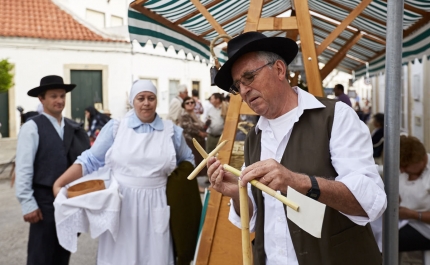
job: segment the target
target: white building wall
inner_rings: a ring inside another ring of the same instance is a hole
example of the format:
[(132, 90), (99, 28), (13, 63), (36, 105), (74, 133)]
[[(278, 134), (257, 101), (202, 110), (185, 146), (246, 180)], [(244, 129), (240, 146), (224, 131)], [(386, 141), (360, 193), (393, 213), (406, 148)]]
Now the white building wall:
[(411, 94), (413, 100), (412, 103), (412, 135), (424, 142), (424, 128), (423, 105), (423, 67), (422, 63), (420, 63), (418, 59), (415, 59), (413, 64), (411, 64), (411, 70), (410, 74), (411, 82), (410, 81), (411, 87)]
[[(163, 117), (167, 116), (169, 103), (168, 99), (169, 79), (175, 79), (188, 86), (190, 94), (192, 81), (200, 81), (200, 98), (204, 99), (214, 92), (219, 92), (218, 88), (210, 86), (210, 77), (209, 72), (210, 66), (195, 60), (181, 52), (177, 55), (171, 48), (167, 53), (162, 46), (154, 50), (150, 44), (143, 48), (138, 45), (132, 50), (131, 43), (110, 43), (56, 42), (30, 39), (16, 41), (12, 39), (1, 38), (0, 43), (0, 58), (8, 58), (15, 66), (15, 88), (14, 109), (18, 106), (22, 106), (27, 111), (36, 110), (39, 103), (38, 99), (27, 96), (27, 90), (39, 86), (40, 80), (45, 75), (57, 75), (65, 77), (65, 82), (70, 82), (67, 78), (68, 65), (78, 65), (84, 70), (102, 66), (107, 68), (107, 81), (103, 90), (107, 89), (107, 100), (102, 108), (109, 108), (113, 118), (120, 118), (126, 113), (128, 100), (127, 96), (133, 81), (138, 79), (147, 78), (157, 79), (158, 89), (164, 97), (159, 97), (157, 112)], [(66, 102), (65, 116), (70, 118), (70, 96)], [(16, 120), (16, 128), (19, 128), (19, 113), (15, 110)]]

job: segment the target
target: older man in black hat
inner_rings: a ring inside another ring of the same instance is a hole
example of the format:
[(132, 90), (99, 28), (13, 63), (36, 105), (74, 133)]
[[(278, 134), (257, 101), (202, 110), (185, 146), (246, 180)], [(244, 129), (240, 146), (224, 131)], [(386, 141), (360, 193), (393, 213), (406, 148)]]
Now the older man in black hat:
[[(318, 98), (296, 87), (291, 87), (288, 81), (288, 65), (298, 53), (298, 45), (288, 38), (268, 37), (256, 32), (248, 32), (230, 40), (227, 48), (229, 59), (221, 68), (215, 78), (215, 84), (222, 89), (241, 96), (251, 109), (261, 116), (256, 126), (248, 133), (245, 144), (245, 166), (241, 175), (242, 185), (248, 185), (249, 190), (250, 220), (250, 227), (256, 234), (254, 245), (254, 264), (333, 265), (349, 264), (360, 265), (381, 264), (381, 256), (370, 227), (368, 223), (381, 216), (386, 207), (386, 194), (372, 157), (372, 145), (369, 131), (349, 106), (326, 98)], [(299, 192), (325, 204), (326, 208), (321, 238), (315, 238), (287, 219), (283, 204), (247, 183), (255, 179), (285, 195), (289, 186)], [(231, 210), (229, 217), (232, 223), (240, 227), (238, 186), (234, 176), (224, 170), (217, 158), (211, 158), (208, 162), (208, 175), (213, 188), (232, 198)]]
[(22, 207), (24, 221), (30, 223), (27, 265), (68, 265), (71, 254), (60, 246), (57, 238), (54, 215), (54, 199), (52, 188), (54, 182), (76, 159), (82, 152), (90, 147), (88, 136), (80, 125), (69, 119), (63, 117), (62, 114), (65, 104), (66, 93), (75, 88), (75, 84), (64, 84), (63, 79), (58, 76), (51, 75), (42, 78), (39, 86), (28, 91), (28, 95), (32, 97), (38, 97), (43, 106), (43, 113), (30, 119), (21, 127), (18, 138), (16, 157), (16, 195)]

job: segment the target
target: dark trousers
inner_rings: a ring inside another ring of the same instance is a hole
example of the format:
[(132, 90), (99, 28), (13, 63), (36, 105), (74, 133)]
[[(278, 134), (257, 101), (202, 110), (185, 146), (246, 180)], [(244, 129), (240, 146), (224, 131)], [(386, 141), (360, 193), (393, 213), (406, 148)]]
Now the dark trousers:
[(51, 187), (44, 188), (40, 187), (34, 187), (34, 196), (43, 215), (43, 220), (40, 221), (34, 224), (30, 224), (30, 229), (28, 245), (27, 265), (69, 265), (70, 252), (61, 247), (58, 241), (55, 223), (53, 202), (54, 200)]
[(406, 225), (399, 230), (399, 252), (412, 251), (421, 251), (430, 250), (430, 240), (425, 237), (422, 235), (416, 230), (409, 225)]

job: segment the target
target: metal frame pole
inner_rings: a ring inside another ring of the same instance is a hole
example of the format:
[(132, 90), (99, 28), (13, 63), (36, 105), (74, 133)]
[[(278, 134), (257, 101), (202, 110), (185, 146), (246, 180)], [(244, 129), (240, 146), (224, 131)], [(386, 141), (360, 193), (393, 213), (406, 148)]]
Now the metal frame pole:
[(404, 0), (387, 0), (387, 21), (386, 40), (387, 44), (386, 51), (385, 93), (384, 150), (384, 172), (385, 190), (387, 194), (387, 208), (384, 214), (383, 221), (383, 265), (398, 265), (399, 260), (398, 255), (398, 243), (399, 185), (399, 175), (400, 121), (401, 75), (402, 45), (403, 37), (403, 22)]

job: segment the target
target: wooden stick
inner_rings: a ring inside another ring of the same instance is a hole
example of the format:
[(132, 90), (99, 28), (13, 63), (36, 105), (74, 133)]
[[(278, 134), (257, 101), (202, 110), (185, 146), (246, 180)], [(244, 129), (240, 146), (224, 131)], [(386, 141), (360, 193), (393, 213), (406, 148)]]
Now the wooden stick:
[[(290, 200), (284, 196), (278, 193), (274, 190), (268, 187), (260, 182), (256, 180), (251, 180), (250, 183), (257, 188), (277, 199), (292, 209), (296, 211), (298, 211), (299, 207), (298, 205)], [(232, 167), (224, 163), (223, 168), (233, 174), (239, 177), (241, 174), (241, 172), (235, 168)]]
[(208, 156), (206, 152), (203, 148), (198, 142), (195, 138), (192, 139), (193, 141), (194, 146), (196, 149), (200, 154), (203, 158), (204, 159), (208, 157), (206, 156)]
[(200, 163), (188, 177), (189, 181), (190, 180), (194, 179), (201, 170), (206, 166), (207, 162), (208, 159), (216, 154), (227, 142), (227, 140), (226, 140), (222, 142), (212, 151), (212, 152), (208, 154), (206, 158)]
[(243, 264), (246, 265), (252, 265), (252, 255), (250, 238), (249, 227), (249, 211), (248, 198), (249, 200), (248, 194), (247, 187), (242, 187), (240, 183), (240, 178), (238, 181), (239, 188), (240, 210), (241, 223), (242, 239), (242, 244)]

